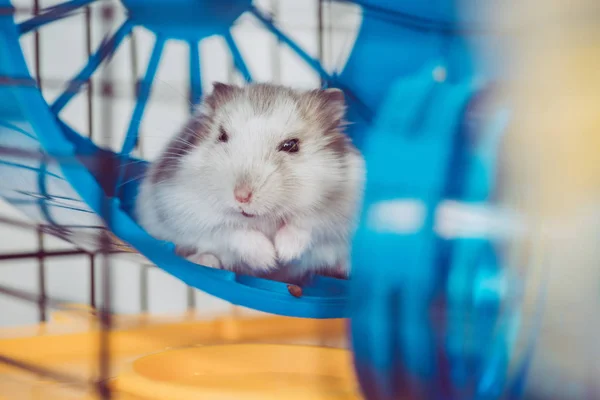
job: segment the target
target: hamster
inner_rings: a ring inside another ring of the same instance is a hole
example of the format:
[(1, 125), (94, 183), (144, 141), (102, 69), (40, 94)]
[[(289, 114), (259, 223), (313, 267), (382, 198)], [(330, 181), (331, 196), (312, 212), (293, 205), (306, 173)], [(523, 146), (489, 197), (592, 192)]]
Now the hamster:
[(140, 225), (156, 238), (174, 243), (179, 254), (199, 264), (287, 282), (297, 282), (316, 273), (343, 278), (347, 276), (349, 268), (349, 245), (358, 217), (365, 177), (364, 159), (343, 131), (345, 124), (345, 101), (343, 92), (338, 89), (310, 90), (301, 91), (274, 84), (251, 84), (243, 87), (214, 82), (212, 93), (205, 97), (183, 129), (174, 137), (156, 161), (151, 164), (141, 184), (136, 202), (136, 216)]

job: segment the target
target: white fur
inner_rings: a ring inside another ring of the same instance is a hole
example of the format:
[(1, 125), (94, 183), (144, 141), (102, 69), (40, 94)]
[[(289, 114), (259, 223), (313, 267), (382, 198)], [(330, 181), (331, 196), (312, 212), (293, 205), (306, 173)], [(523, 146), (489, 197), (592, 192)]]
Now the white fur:
[[(318, 269), (343, 269), (348, 267), (349, 242), (354, 229), (364, 181), (364, 161), (358, 152), (348, 151), (342, 160), (331, 151), (323, 150), (327, 139), (319, 129), (301, 116), (293, 99), (280, 95), (268, 113), (258, 113), (252, 103), (243, 95), (225, 104), (213, 115), (209, 135), (181, 159), (181, 164), (172, 178), (154, 185), (149, 178), (142, 182), (137, 201), (137, 216), (141, 225), (155, 237), (173, 242), (178, 246), (197, 249), (197, 253), (191, 260), (228, 269), (240, 269), (255, 274), (269, 272), (281, 267), (289, 268), (291, 275), (299, 275)], [(242, 205), (236, 202), (233, 193), (236, 182), (244, 176), (253, 190), (252, 202)], [(300, 137), (300, 152), (293, 154), (278, 151), (278, 144), (293, 137)], [(328, 188), (338, 188), (341, 194), (335, 204), (329, 204), (324, 196)], [(229, 142), (223, 143), (218, 141), (220, 125), (229, 133)], [(242, 215), (242, 211), (256, 216), (250, 218)]]

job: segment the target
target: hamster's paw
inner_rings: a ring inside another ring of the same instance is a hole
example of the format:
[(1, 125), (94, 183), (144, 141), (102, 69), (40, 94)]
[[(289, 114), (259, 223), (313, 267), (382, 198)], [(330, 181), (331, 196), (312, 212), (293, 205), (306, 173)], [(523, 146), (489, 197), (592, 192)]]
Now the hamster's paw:
[(201, 253), (196, 249), (192, 247), (176, 246), (175, 253), (191, 262), (213, 268), (218, 269), (222, 269), (222, 264), (220, 260), (214, 254), (210, 253)]
[(221, 261), (214, 255), (210, 253), (197, 253), (186, 258), (189, 259), (188, 260), (201, 265), (217, 269), (221, 269), (222, 267)]
[(231, 239), (231, 241), (242, 262), (249, 265), (252, 269), (262, 271), (269, 271), (276, 267), (276, 252), (274, 247), (269, 238), (259, 231), (240, 231), (235, 233)]
[(289, 262), (300, 257), (308, 247), (311, 241), (311, 237), (310, 232), (290, 225), (284, 225), (276, 234), (274, 240), (275, 246), (279, 260), (284, 263)]
[(198, 253), (197, 249), (193, 247), (181, 246), (176, 246), (175, 251), (175, 253), (179, 256), (187, 259), (193, 255)]

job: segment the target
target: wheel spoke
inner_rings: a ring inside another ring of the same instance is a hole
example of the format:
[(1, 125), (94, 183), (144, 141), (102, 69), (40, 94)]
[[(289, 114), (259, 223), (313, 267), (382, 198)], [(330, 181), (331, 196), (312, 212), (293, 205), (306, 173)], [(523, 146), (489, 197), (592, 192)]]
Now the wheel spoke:
[(150, 57), (145, 76), (138, 86), (137, 100), (125, 138), (121, 152), (122, 155), (126, 155), (132, 152), (136, 144), (138, 136), (139, 128), (150, 94), (152, 86), (164, 47), (165, 42), (164, 38), (157, 36), (155, 44)]
[(316, 71), (323, 80), (328, 82), (332, 81), (331, 75), (327, 73), (318, 60), (312, 57), (283, 32), (277, 28), (271, 18), (266, 16), (254, 6), (251, 6), (250, 11), (265, 27), (277, 37), (277, 39), (286, 44), (293, 51), (315, 71)]
[[(19, 169), (26, 170), (38, 173), (39, 174), (43, 172), (38, 168), (23, 164), (16, 162), (7, 161), (3, 160), (0, 160), (0, 165), (2, 165), (10, 167), (14, 167)], [(45, 174), (54, 178), (65, 181), (66, 180), (62, 177), (53, 173), (49, 172), (46, 171)]]
[(64, 18), (70, 16), (72, 12), (97, 0), (72, 0), (57, 5), (50, 8), (45, 12), (19, 24), (18, 26), (18, 30), (21, 35), (38, 29), (47, 24)]
[(48, 193), (46, 180), (47, 170), (47, 158), (45, 153), (40, 161), (39, 172), (37, 178), (37, 184), (38, 192), (43, 198), (38, 199), (38, 206), (45, 219), (52, 225), (57, 225), (56, 221), (55, 221), (50, 212), (50, 210), (46, 201), (48, 197)]
[(314, 70), (318, 73), (322, 80), (328, 86), (333, 84), (343, 90), (349, 96), (357, 110), (367, 121), (372, 121), (374, 113), (349, 87), (343, 85), (323, 68), (319, 60), (312, 57), (298, 45), (289, 37), (276, 27), (271, 18), (267, 16), (255, 7), (251, 6), (250, 11), (271, 33), (275, 35), (278, 40), (284, 43)]
[(134, 25), (127, 19), (121, 26), (113, 36), (107, 40), (105, 39), (95, 53), (91, 55), (87, 63), (82, 70), (78, 73), (76, 77), (71, 80), (67, 88), (57, 99), (51, 106), (51, 111), (58, 114), (78, 92), (105, 59), (110, 58), (115, 52), (123, 40), (129, 33)]
[(189, 70), (190, 76), (190, 111), (192, 112), (195, 105), (199, 103), (202, 96), (202, 84), (201, 80), (200, 57), (198, 43), (193, 41), (189, 42), (190, 51), (189, 60), (190, 66)]
[(230, 52), (232, 56), (235, 66), (242, 75), (247, 82), (252, 82), (252, 77), (243, 59), (234, 39), (230, 31), (227, 31), (224, 35), (225, 40), (228, 46)]

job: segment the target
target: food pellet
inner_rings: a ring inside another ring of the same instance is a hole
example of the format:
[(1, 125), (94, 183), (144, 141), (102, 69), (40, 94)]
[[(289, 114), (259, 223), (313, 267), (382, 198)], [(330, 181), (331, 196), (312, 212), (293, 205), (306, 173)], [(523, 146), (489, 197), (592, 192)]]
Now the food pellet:
[(294, 285), (288, 285), (287, 287), (290, 294), (294, 296), (295, 297), (301, 297), (303, 293), (302, 289), (300, 286)]

